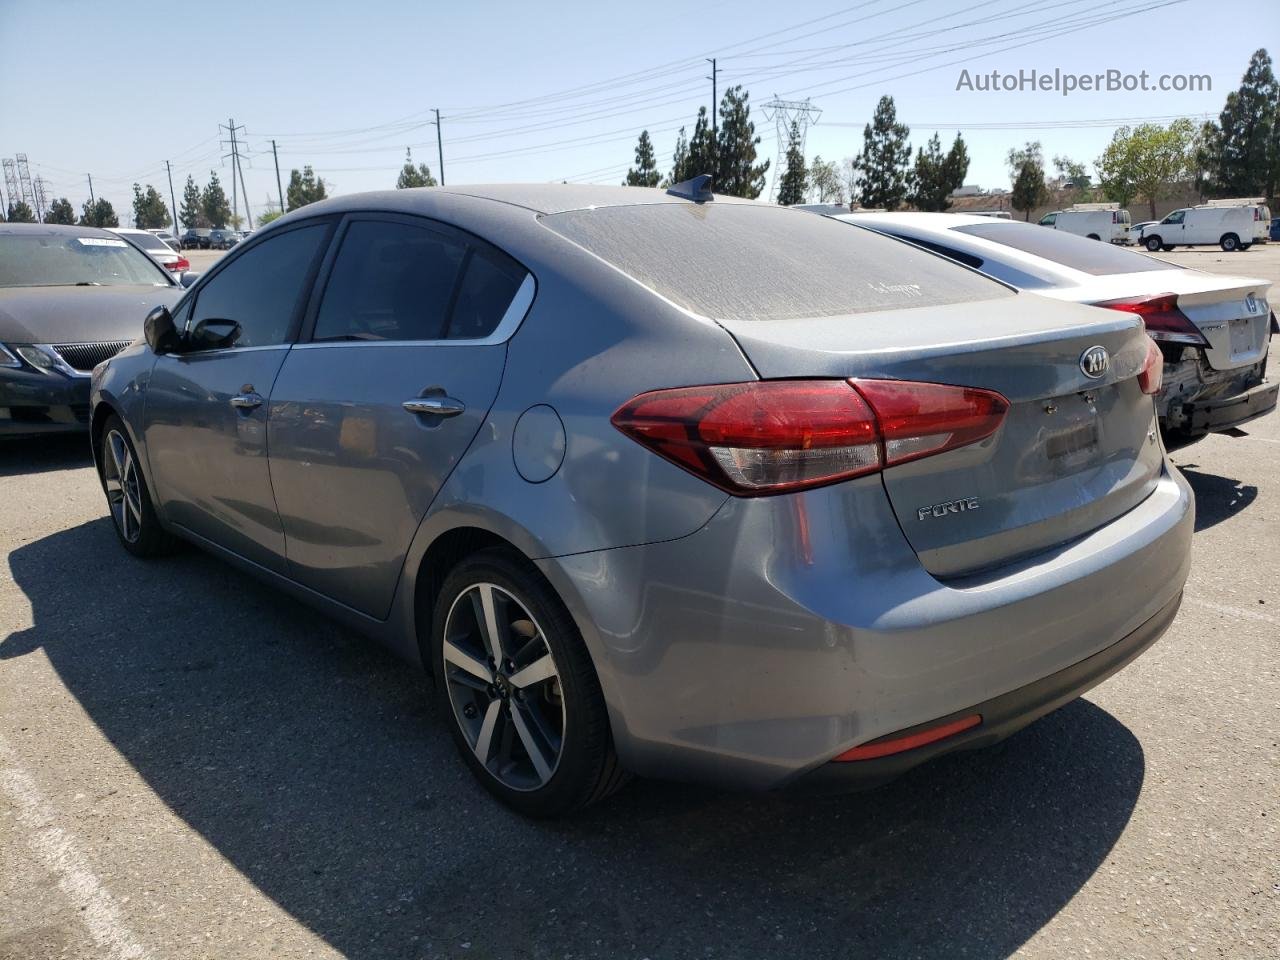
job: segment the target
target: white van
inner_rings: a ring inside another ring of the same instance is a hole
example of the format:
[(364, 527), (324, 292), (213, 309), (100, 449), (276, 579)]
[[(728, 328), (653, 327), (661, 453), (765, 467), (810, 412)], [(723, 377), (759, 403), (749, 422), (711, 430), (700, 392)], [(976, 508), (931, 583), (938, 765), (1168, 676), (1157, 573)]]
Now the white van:
[(1038, 221), (1039, 225), (1049, 227), (1095, 240), (1104, 240), (1117, 244), (1126, 244), (1130, 239), (1128, 231), (1131, 221), (1129, 212), (1114, 203), (1083, 203), (1074, 205), (1066, 210), (1050, 212)]
[(1143, 230), (1143, 243), (1149, 251), (1170, 250), (1178, 246), (1219, 245), (1223, 251), (1247, 250), (1254, 242), (1266, 242), (1270, 219), (1270, 209), (1259, 200), (1226, 200), (1174, 210), (1160, 222)]

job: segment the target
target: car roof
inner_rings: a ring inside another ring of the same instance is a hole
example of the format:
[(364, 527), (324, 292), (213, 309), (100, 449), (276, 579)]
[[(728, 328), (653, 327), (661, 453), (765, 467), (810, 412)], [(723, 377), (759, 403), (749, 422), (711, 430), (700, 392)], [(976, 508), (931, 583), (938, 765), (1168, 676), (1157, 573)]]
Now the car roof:
[(109, 232), (119, 234), (152, 235), (152, 231), (135, 228), (113, 227), (111, 228), (104, 228)]
[(0, 235), (11, 235), (30, 234), (50, 236), (79, 237), (94, 237), (110, 239), (114, 236), (110, 231), (98, 228), (66, 225), (19, 223), (0, 222)]

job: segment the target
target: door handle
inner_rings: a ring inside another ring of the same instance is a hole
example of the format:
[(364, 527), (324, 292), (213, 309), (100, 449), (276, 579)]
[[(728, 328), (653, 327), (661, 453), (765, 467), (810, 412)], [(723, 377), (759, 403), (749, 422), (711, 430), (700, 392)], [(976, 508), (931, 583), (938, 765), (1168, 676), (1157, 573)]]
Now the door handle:
[(465, 405), (462, 401), (446, 396), (430, 396), (428, 397), (417, 397), (403, 402), (402, 407), (410, 413), (432, 415), (442, 417), (452, 417), (465, 412)]
[(237, 394), (231, 397), (229, 402), (234, 407), (241, 410), (252, 410), (262, 405), (264, 398), (259, 394), (255, 392)]

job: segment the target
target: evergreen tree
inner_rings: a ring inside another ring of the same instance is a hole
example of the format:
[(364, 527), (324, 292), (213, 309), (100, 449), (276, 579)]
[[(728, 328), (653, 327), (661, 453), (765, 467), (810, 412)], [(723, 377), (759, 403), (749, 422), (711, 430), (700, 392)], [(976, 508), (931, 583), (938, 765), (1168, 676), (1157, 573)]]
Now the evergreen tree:
[(24, 201), (20, 200), (15, 203), (11, 203), (8, 209), (6, 218), (8, 222), (17, 223), (37, 223), (35, 214), (29, 204)]
[(943, 161), (942, 176), (947, 188), (947, 196), (962, 186), (967, 176), (970, 162), (967, 147), (961, 135), (958, 131), (952, 145)]
[(76, 224), (76, 215), (70, 201), (64, 197), (53, 201), (43, 220), (47, 224), (72, 225)]
[(939, 136), (935, 133), (924, 148), (917, 150), (912, 179), (910, 201), (918, 210), (940, 212), (952, 206), (948, 197), (963, 184), (969, 165), (967, 149), (959, 133), (949, 151), (943, 155)]
[(657, 167), (653, 146), (647, 130), (642, 130), (635, 151), (635, 167), (629, 168), (623, 186), (657, 187), (661, 179)]
[(693, 134), (689, 142), (689, 168), (691, 177), (703, 174), (711, 174), (713, 178), (712, 189), (716, 189), (715, 179), (716, 165), (716, 144), (711, 132), (710, 119), (705, 106), (699, 108), (694, 127)]
[[(432, 175), (427, 164), (421, 163), (415, 167), (412, 161), (410, 148), (406, 148), (406, 161), (399, 174), (396, 184), (396, 189), (402, 189), (438, 186), (437, 181)], [(291, 187), (293, 182), (291, 177)]]
[(135, 227), (141, 229), (151, 229), (167, 227), (172, 223), (167, 206), (154, 186), (148, 184), (145, 193), (136, 182), (133, 186), (134, 195), (133, 206)]
[(1280, 89), (1273, 71), (1271, 58), (1265, 49), (1260, 49), (1253, 54), (1238, 90), (1229, 94), (1217, 124), (1212, 125), (1200, 156), (1203, 165), (1207, 167), (1207, 192), (1217, 196), (1243, 197), (1260, 195), (1273, 196), (1280, 187)]
[(780, 205), (789, 206), (804, 202), (807, 185), (807, 171), (801, 145), (800, 133), (798, 124), (793, 122), (789, 136), (786, 158), (786, 166), (779, 183), (777, 201)]
[(896, 109), (892, 96), (881, 96), (874, 113), (872, 123), (865, 126), (863, 149), (856, 161), (860, 192), (860, 201), (863, 206), (896, 210), (907, 199), (911, 184), (911, 149), (908, 140), (909, 128), (896, 120)]
[(102, 228), (120, 226), (118, 218), (110, 202), (103, 198), (98, 198), (95, 202), (87, 201), (83, 204), (80, 225)]
[(204, 212), (201, 193), (194, 181), (193, 177), (189, 174), (184, 188), (178, 214), (185, 228), (209, 227), (210, 225)]
[[(757, 165), (757, 147), (762, 139), (755, 135), (755, 128), (750, 119), (749, 95), (741, 85), (729, 88), (722, 97), (719, 109), (720, 120), (713, 188), (717, 193), (750, 199), (758, 197), (765, 187), (769, 160)], [(695, 173), (709, 172), (698, 169)]]
[(210, 180), (202, 192), (200, 200), (201, 208), (207, 226), (220, 229), (225, 228), (232, 215), (230, 205), (216, 172), (211, 171)]
[(680, 127), (672, 158), (672, 167), (663, 185), (668, 186), (690, 179), (694, 174), (690, 172), (689, 142), (684, 127)]
[(326, 198), (327, 194), (324, 181), (316, 176), (311, 165), (304, 165), (302, 171), (292, 169), (286, 192), (288, 210), (291, 211)]

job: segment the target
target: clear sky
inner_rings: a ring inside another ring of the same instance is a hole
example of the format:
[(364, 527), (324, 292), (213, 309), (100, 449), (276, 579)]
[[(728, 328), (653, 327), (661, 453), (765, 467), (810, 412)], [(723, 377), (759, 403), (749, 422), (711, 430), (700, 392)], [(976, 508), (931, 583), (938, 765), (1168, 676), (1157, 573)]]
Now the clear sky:
[[(1010, 146), (1040, 139), (1048, 157), (1061, 153), (1092, 163), (1120, 121), (1217, 114), (1259, 45), (1280, 54), (1280, 3), (1275, 0), (998, 0), (869, 0), (796, 4), (751, 0), (612, 4), (604, 2), (304, 2), (281, 0), (163, 3), (122, 0), (0, 0), (0, 157), (26, 153), (52, 196), (69, 196), (77, 210), (88, 195), (87, 172), (126, 222), (134, 180), (155, 184), (169, 199), (163, 161), (171, 160), (177, 194), (189, 172), (202, 184), (214, 168), (229, 189), (230, 173), (217, 127), (232, 117), (242, 126), (250, 155), (243, 176), (255, 213), (277, 197), (270, 139), (277, 140), (282, 175), (309, 162), (337, 193), (392, 187), (407, 147), (439, 174), (432, 107), (442, 110), (446, 183), (569, 180), (617, 183), (624, 176), (639, 130), (649, 128), (665, 171), (677, 130), (710, 101), (709, 56), (719, 58), (720, 86), (746, 85), (765, 156), (776, 154), (775, 132), (760, 106), (773, 97), (810, 100), (823, 112), (808, 136), (807, 154), (837, 160), (854, 155), (878, 97), (891, 93), (916, 146), (938, 129), (945, 143), (962, 130), (972, 158), (968, 182), (1008, 187), (1004, 158)], [(959, 75), (1034, 69), (1089, 74), (1106, 71), (1208, 74), (1209, 92), (957, 92)]]

